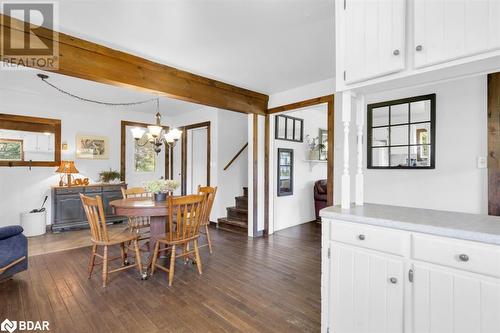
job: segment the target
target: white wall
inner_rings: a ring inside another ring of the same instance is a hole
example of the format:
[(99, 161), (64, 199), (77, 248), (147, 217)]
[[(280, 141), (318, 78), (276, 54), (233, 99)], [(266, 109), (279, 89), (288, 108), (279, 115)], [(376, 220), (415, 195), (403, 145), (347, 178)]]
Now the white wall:
[(314, 98), (320, 97), (333, 94), (335, 91), (335, 87), (334, 78), (312, 83), (299, 87), (281, 92), (270, 95), (269, 98), (268, 107), (272, 108)]
[[(315, 163), (311, 164), (305, 161), (309, 158), (306, 143), (291, 142), (282, 140), (274, 140), (272, 149), (273, 167), (271, 171), (273, 176), (270, 185), (272, 189), (274, 210), (273, 211), (274, 231), (276, 231), (303, 223), (315, 220), (314, 200), (313, 193), (314, 181), (327, 178), (327, 163)], [(277, 197), (277, 156), (278, 148), (289, 148), (294, 150), (294, 173), (293, 196)], [(312, 137), (317, 137), (319, 133), (319, 129), (327, 129), (327, 107), (325, 103), (312, 108), (308, 108), (286, 113), (286, 115), (304, 119), (304, 139), (308, 134)], [(271, 137), (274, 138), (274, 131)]]
[[(44, 96), (30, 93), (24, 94), (13, 91), (0, 91), (0, 113), (61, 119), (61, 128), (62, 142), (68, 142), (69, 150), (62, 153), (62, 159), (74, 159), (81, 176), (97, 180), (99, 172), (110, 168), (120, 170), (120, 120), (126, 120), (150, 123), (154, 121), (154, 113), (132, 112), (133, 108), (108, 107), (79, 102), (66, 97), (51, 99)], [(51, 222), (51, 209), (50, 186), (58, 184), (59, 175), (54, 173), (56, 167), (34, 167), (31, 171), (26, 167), (0, 167), (0, 211), (2, 215), (0, 226), (20, 223), (19, 213), (28, 211), (41, 205), (44, 196), (49, 194), (49, 199), (46, 205), (47, 211), (47, 224)], [(93, 160), (75, 159), (75, 139), (76, 133), (100, 135), (109, 137), (110, 152), (108, 160)]]
[[(436, 168), (431, 170), (366, 170), (366, 124), (365, 127), (365, 150), (363, 154), (365, 181), (365, 202), (475, 213), (487, 213), (487, 169), (478, 169), (476, 164), (478, 156), (487, 157), (487, 77), (483, 75), (428, 86), (367, 95), (366, 102), (371, 103), (427, 94), (436, 93)], [(342, 171), (342, 161), (340, 157), (335, 164), (335, 200), (338, 204), (340, 198), (340, 178)], [(350, 155), (351, 159), (351, 177), (354, 178), (356, 153), (354, 124), (351, 123)], [(337, 116), (335, 126), (337, 147), (342, 147), (342, 123)], [(335, 156), (342, 156), (340, 150)], [(350, 186), (353, 196), (354, 187)]]

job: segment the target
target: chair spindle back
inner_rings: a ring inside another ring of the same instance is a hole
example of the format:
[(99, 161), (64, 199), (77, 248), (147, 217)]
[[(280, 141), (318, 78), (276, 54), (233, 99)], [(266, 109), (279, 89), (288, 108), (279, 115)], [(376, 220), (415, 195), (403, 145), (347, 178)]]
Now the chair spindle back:
[(126, 189), (122, 187), (121, 189), (123, 198), (125, 199), (130, 198), (151, 198), (152, 194), (146, 191), (146, 189), (142, 187), (134, 187)]
[(205, 186), (207, 187), (198, 186), (198, 194), (206, 195), (206, 198), (203, 209), (203, 218), (201, 222), (201, 225), (208, 225), (210, 222), (210, 216), (215, 198), (217, 191), (217, 187), (213, 187)]
[(183, 240), (196, 238), (199, 234), (199, 230), (203, 217), (203, 207), (206, 196), (204, 195), (186, 195), (188, 196), (177, 197), (169, 196), (168, 199), (169, 221), (169, 228), (170, 232), (168, 234), (171, 241)]
[(87, 218), (91, 230), (92, 240), (99, 242), (105, 242), (109, 241), (104, 210), (101, 197), (99, 196), (94, 197), (90, 197), (80, 194), (80, 196)]

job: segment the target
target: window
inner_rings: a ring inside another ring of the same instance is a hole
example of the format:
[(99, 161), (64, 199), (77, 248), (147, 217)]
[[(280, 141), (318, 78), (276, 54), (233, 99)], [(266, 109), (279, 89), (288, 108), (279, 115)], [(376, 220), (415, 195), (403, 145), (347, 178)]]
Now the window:
[(277, 195), (282, 196), (293, 195), (293, 149), (278, 148), (278, 168), (277, 173), (278, 171)]
[(367, 124), (368, 130), (367, 139), (368, 143), (367, 155), (368, 169), (390, 169), (394, 168), (415, 169), (435, 169), (435, 94), (427, 95), (373, 104), (368, 105), (368, 117)]
[(275, 139), (284, 140), (290, 141), (303, 142), (303, 119), (287, 116), (281, 115), (275, 116)]

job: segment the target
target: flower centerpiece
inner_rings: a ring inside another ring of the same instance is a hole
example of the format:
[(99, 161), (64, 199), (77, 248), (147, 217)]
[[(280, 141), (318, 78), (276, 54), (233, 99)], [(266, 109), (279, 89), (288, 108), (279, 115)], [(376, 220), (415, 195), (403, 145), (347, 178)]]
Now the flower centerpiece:
[(161, 179), (159, 180), (155, 180), (149, 181), (144, 183), (144, 188), (149, 192), (154, 194), (155, 201), (165, 201), (168, 193), (172, 192), (179, 187), (179, 182), (175, 180), (167, 180)]

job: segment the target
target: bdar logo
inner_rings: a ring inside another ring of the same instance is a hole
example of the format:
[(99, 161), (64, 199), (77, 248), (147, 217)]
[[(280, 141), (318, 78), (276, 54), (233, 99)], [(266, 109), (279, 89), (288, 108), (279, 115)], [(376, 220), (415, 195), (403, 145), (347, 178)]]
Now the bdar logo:
[(7, 332), (12, 333), (16, 330), (17, 326), (17, 322), (15, 321), (10, 321), (9, 319), (5, 319), (1, 324), (0, 327), (1, 331), (9, 331)]

